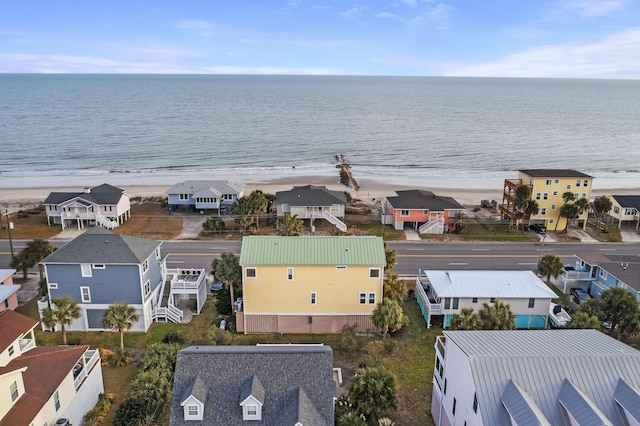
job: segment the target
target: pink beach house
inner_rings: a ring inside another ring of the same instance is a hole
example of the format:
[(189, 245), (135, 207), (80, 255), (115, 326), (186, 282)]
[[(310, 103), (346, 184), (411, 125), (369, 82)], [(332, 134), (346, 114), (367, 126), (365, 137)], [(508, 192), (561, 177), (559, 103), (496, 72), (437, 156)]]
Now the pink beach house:
[(385, 198), (382, 203), (381, 220), (382, 224), (392, 224), (396, 230), (402, 230), (409, 226), (423, 234), (441, 234), (455, 229), (455, 216), (466, 212), (466, 208), (452, 198), (435, 195), (433, 192), (425, 190), (405, 190), (396, 192), (396, 196)]
[(20, 285), (13, 284), (13, 274), (15, 273), (15, 269), (0, 269), (0, 312), (7, 310), (15, 310), (18, 306), (17, 292), (20, 288)]

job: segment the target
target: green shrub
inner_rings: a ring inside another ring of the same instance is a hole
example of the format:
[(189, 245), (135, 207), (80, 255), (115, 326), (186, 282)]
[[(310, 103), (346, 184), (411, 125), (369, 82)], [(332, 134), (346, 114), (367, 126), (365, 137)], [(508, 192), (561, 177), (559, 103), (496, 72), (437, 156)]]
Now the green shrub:
[(109, 366), (115, 367), (126, 366), (133, 362), (133, 358), (129, 354), (128, 352), (122, 352), (118, 350), (117, 352), (112, 352), (112, 354), (108, 357), (107, 362)]
[(100, 393), (98, 400), (96, 404), (93, 409), (86, 413), (84, 417), (84, 426), (98, 426), (102, 424), (111, 407), (114, 398), (114, 394), (110, 393)]
[(185, 344), (185, 338), (176, 331), (171, 331), (164, 335), (164, 336), (162, 340), (162, 343), (172, 345), (172, 344), (183, 345)]
[(218, 327), (214, 326), (206, 331), (206, 338), (211, 341), (211, 345), (229, 345), (233, 342), (233, 337), (229, 331), (222, 330)]
[(339, 339), (339, 347), (341, 351), (347, 356), (351, 358), (357, 353), (358, 349), (358, 342), (355, 331), (356, 329), (356, 325), (348, 326), (349, 325), (344, 325), (341, 331)]

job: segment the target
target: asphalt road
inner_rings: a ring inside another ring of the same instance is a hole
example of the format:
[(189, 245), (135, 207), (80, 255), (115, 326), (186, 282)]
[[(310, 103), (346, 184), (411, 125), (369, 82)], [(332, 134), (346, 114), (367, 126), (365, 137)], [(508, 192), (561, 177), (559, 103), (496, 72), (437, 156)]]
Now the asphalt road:
[[(567, 243), (525, 243), (477, 242), (460, 243), (442, 242), (401, 242), (389, 242), (388, 246), (397, 252), (397, 264), (393, 271), (402, 275), (415, 275), (418, 269), (481, 270), (533, 270), (542, 254), (552, 253), (560, 256), (565, 264), (572, 264), (575, 260), (575, 255), (581, 253), (600, 252), (638, 255), (640, 251), (640, 244), (619, 243), (613, 244)], [(223, 252), (228, 251), (239, 255), (241, 243), (236, 241), (197, 241), (176, 240), (162, 242), (162, 255), (167, 257), (168, 268), (185, 267), (210, 268), (212, 260)], [(10, 256), (8, 240), (0, 240), (0, 268), (8, 268)], [(14, 240), (14, 252), (18, 252), (24, 248), (27, 240)], [(53, 245), (60, 245), (63, 243), (55, 240)]]

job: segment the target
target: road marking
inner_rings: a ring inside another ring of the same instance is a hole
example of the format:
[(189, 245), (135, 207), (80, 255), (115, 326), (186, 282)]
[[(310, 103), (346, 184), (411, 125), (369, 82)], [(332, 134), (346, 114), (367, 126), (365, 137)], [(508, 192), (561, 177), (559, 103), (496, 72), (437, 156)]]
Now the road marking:
[(597, 249), (600, 251), (616, 251), (616, 249), (614, 248), (609, 248), (605, 249)]
[(523, 265), (521, 266), (528, 265), (537, 265), (537, 263), (518, 263), (518, 265)]
[(490, 251), (490, 249), (482, 248), (475, 248), (477, 249), (472, 249), (472, 251)]
[(186, 262), (184, 261), (168, 261), (171, 263), (178, 263), (183, 264)]
[(426, 249), (422, 248), (410, 248), (406, 250), (410, 251), (423, 251)]
[(462, 263), (449, 263), (449, 265), (468, 265), (468, 263), (464, 263), (460, 262)]

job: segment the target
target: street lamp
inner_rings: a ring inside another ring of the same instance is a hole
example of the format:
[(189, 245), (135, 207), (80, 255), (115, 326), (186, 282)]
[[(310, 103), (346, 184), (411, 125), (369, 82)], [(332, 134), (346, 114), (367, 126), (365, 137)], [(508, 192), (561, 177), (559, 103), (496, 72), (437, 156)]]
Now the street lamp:
[(9, 221), (9, 215), (13, 213), (12, 210), (10, 213), (7, 208), (6, 210), (5, 208), (5, 213), (1, 214), (5, 217), (6, 217), (7, 223), (7, 227), (10, 245), (11, 255), (11, 259), (13, 259), (14, 255), (14, 253), (12, 241), (11, 230), (13, 227), (13, 223)]

